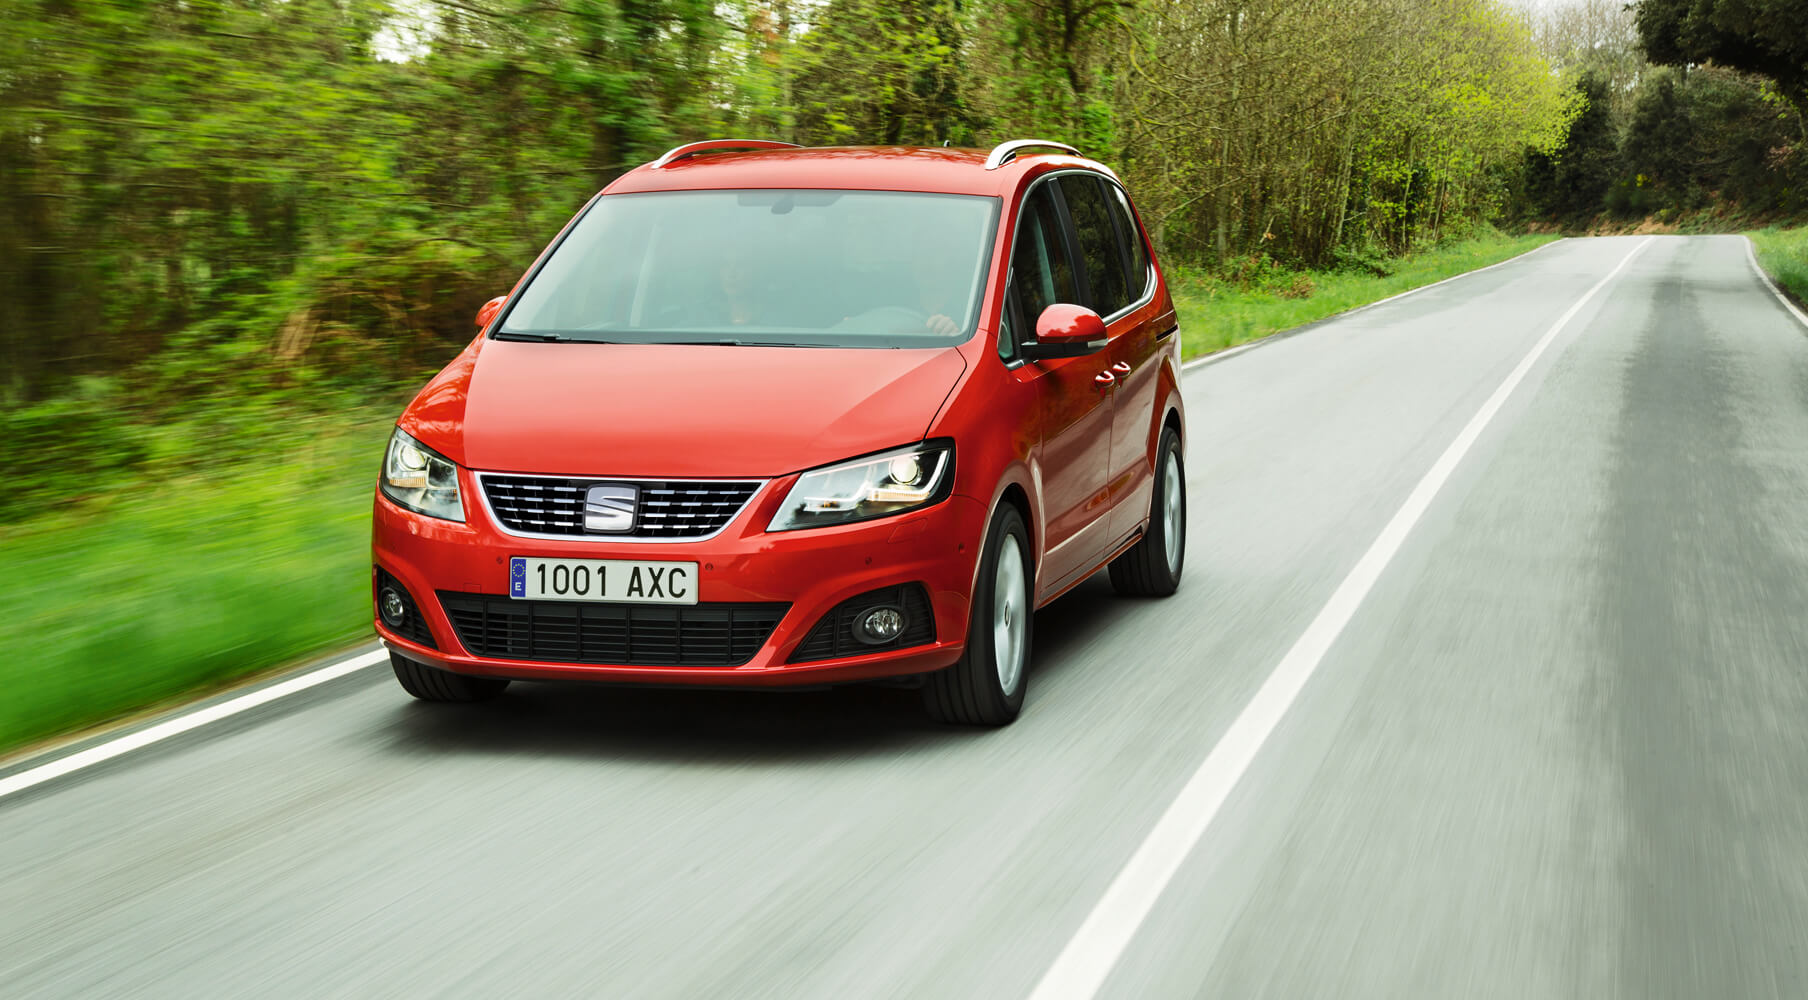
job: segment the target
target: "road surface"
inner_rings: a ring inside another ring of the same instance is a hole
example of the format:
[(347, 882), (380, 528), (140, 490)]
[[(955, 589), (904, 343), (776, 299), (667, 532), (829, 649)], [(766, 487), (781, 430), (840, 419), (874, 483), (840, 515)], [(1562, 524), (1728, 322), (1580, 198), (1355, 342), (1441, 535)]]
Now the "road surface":
[[(1017, 725), (993, 733), (938, 728), (921, 720), (913, 692), (874, 688), (800, 694), (663, 692), (517, 685), (499, 704), (473, 708), (415, 705), (376, 667), (0, 799), (0, 993), (8, 997), (220, 996), (977, 997), (1785, 997), (1808, 996), (1808, 331), (1770, 294), (1738, 237), (1574, 239), (1188, 372), (1190, 532), (1185, 584), (1169, 601), (1118, 600), (1098, 578), (1038, 614), (1031, 703)], [(1170, 807), (1239, 746), (1249, 752), (1201, 830), (1156, 844)], [(1283, 709), (1249, 741), (1220, 747), (1241, 713)], [(1118, 878), (1129, 861), (1165, 843), (1174, 863)], [(1127, 916), (1101, 903), (1122, 881), (1145, 901)], [(1270, 682), (1287, 663), (1309, 671), (1278, 703)]]

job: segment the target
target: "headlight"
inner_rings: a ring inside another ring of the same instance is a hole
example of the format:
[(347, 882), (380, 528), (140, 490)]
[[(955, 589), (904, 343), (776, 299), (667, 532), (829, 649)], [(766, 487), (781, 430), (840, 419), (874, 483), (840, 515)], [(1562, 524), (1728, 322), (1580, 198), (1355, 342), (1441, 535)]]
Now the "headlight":
[(947, 441), (921, 444), (802, 474), (769, 525), (768, 531), (782, 531), (852, 522), (901, 513), (942, 501), (952, 490), (954, 447)]
[(380, 488), (384, 495), (399, 505), (426, 515), (461, 522), (466, 520), (459, 491), (456, 466), (449, 460), (428, 448), (397, 427), (389, 442), (380, 479)]

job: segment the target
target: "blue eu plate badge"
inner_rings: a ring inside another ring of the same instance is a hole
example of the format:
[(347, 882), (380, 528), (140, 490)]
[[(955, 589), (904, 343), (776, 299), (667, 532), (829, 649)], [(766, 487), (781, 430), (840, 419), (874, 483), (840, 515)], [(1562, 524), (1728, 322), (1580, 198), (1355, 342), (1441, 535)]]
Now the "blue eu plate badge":
[(511, 557), (509, 582), (511, 598), (526, 598), (527, 569), (527, 560), (523, 557)]

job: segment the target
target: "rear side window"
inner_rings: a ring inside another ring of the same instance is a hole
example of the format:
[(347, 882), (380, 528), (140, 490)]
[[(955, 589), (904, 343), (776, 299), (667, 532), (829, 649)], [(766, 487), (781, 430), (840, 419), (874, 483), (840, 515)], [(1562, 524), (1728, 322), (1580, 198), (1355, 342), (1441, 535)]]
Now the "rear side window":
[(1068, 174), (1058, 180), (1072, 222), (1090, 293), (1090, 302), (1084, 303), (1102, 316), (1109, 316), (1123, 309), (1131, 302), (1117, 229), (1108, 206), (1103, 182), (1098, 177), (1082, 174)]
[(1031, 193), (1024, 207), (1012, 254), (1012, 295), (1018, 307), (1021, 324), (1017, 329), (1032, 337), (1035, 322), (1047, 306), (1058, 303), (1077, 303), (1079, 299), (1074, 269), (1050, 193), (1049, 185), (1041, 185)]
[(1149, 279), (1149, 259), (1144, 235), (1130, 206), (1125, 192), (1115, 185), (1107, 184), (1107, 188), (1111, 195), (1110, 202), (1113, 216), (1117, 220), (1126, 249), (1128, 266), (1127, 277), (1128, 298), (1133, 302), (1142, 298), (1147, 291)]

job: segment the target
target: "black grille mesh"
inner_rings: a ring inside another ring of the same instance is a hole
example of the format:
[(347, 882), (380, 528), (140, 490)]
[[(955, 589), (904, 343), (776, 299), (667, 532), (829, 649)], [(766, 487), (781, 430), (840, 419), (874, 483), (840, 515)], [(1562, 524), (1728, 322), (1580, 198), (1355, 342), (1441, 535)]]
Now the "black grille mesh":
[(758, 481), (656, 481), (573, 479), (483, 474), (480, 481), (490, 506), (499, 520), (511, 530), (556, 535), (584, 536), (584, 501), (589, 486), (601, 484), (632, 485), (639, 488), (634, 530), (597, 537), (686, 538), (706, 536), (723, 528), (759, 489)]
[[(872, 653), (931, 643), (935, 641), (934, 619), (928, 596), (922, 585), (911, 583), (863, 593), (838, 605), (820, 620), (790, 657), (790, 662), (805, 662)], [(858, 614), (877, 605), (891, 605), (902, 609), (907, 619), (904, 630), (890, 642), (876, 645), (865, 643), (855, 637), (854, 629)]]
[(516, 600), (500, 596), (440, 591), (438, 596), (461, 643), (475, 656), (553, 662), (659, 666), (730, 667), (745, 664), (760, 650), (790, 606), (785, 603), (704, 603), (687, 606)]
[(381, 620), (381, 594), (384, 588), (393, 587), (400, 596), (405, 609), (404, 618), (399, 626), (386, 626), (402, 637), (431, 649), (438, 648), (411, 595), (394, 577), (378, 567), (373, 597), (376, 601), (377, 617)]

